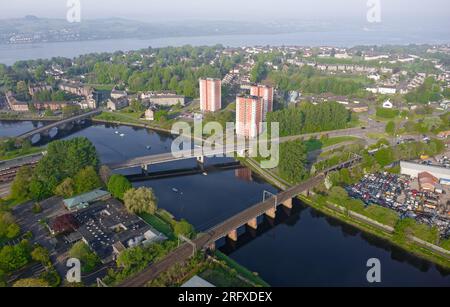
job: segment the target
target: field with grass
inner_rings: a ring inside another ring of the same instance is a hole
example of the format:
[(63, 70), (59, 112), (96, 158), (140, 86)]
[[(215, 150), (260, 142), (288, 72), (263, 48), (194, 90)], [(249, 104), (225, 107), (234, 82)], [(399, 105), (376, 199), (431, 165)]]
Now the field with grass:
[(154, 215), (146, 213), (144, 213), (140, 214), (140, 216), (143, 220), (151, 226), (158, 231), (162, 233), (167, 237), (170, 238), (174, 238), (173, 230), (172, 229), (171, 225), (156, 215)]

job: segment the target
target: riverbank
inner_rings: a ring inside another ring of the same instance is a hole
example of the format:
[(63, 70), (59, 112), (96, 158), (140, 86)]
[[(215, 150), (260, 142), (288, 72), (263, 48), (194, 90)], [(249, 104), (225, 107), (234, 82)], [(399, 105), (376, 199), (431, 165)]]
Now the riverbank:
[(150, 125), (142, 123), (137, 123), (121, 121), (104, 119), (96, 117), (92, 119), (93, 124), (94, 123), (101, 124), (107, 124), (120, 125), (139, 128), (143, 128), (165, 133), (170, 134), (172, 134), (172, 131), (170, 129), (164, 128), (158, 126)]
[[(342, 222), (352, 226), (364, 232), (378, 237), (385, 240), (391, 244), (402, 249), (404, 251), (431, 262), (445, 269), (450, 271), (450, 252), (436, 245), (424, 241), (418, 238), (412, 236), (408, 236), (407, 240), (399, 241), (394, 238), (394, 228), (362, 216), (355, 212), (349, 211), (345, 208), (337, 205), (322, 205), (316, 202), (310, 197), (301, 195), (296, 197), (312, 208), (330, 217), (332, 217)], [(250, 168), (269, 182), (282, 190), (286, 189), (285, 185), (280, 183), (281, 179), (277, 178), (277, 175), (270, 171), (262, 170), (258, 165), (247, 160), (246, 163)]]
[(61, 120), (64, 118), (61, 116), (40, 116), (34, 113), (1, 113), (0, 111), (0, 120), (5, 121), (32, 121), (53, 122)]

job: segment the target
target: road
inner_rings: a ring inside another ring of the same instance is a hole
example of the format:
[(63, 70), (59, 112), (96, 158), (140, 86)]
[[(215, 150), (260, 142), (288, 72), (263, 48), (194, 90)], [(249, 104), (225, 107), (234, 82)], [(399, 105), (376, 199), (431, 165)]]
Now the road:
[[(144, 165), (148, 165), (192, 158), (199, 156), (215, 156), (213, 155), (221, 156), (228, 153), (236, 152), (235, 148), (227, 149), (229, 148), (224, 149), (219, 145), (215, 149), (204, 152), (200, 149), (195, 149), (200, 152), (192, 154), (192, 150), (183, 150), (177, 153), (176, 157), (170, 152), (161, 154), (138, 157), (123, 161), (119, 163), (109, 164), (108, 167), (113, 170), (125, 169), (135, 167), (140, 167)], [(277, 142), (282, 143), (301, 139), (306, 140), (314, 137), (319, 138), (325, 135), (329, 137), (352, 136), (366, 139), (366, 133), (383, 133), (385, 129), (385, 124), (374, 121), (371, 121), (369, 125), (363, 129), (362, 127), (322, 132), (305, 134), (293, 136), (281, 137), (276, 139), (272, 139), (272, 142)], [(235, 146), (240, 150), (249, 148), (248, 144), (240, 146)]]

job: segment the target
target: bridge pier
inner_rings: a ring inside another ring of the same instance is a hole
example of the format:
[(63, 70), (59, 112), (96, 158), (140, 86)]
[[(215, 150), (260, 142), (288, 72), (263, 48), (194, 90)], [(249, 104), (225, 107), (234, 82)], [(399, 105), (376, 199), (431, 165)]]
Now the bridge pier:
[(215, 242), (210, 243), (207, 247), (207, 249), (211, 251), (215, 251), (216, 250), (216, 246)]
[(200, 156), (196, 158), (197, 162), (197, 164), (201, 170), (204, 170), (205, 162), (205, 156)]
[(277, 218), (276, 217), (276, 208), (272, 208), (265, 212), (266, 215), (273, 219)]
[(147, 176), (149, 173), (150, 165), (146, 164), (145, 164), (141, 166), (142, 174)]
[(247, 224), (249, 227), (256, 230), (258, 227), (258, 225), (257, 218), (253, 218), (255, 219), (251, 219)]
[(228, 238), (231, 239), (231, 240), (236, 242), (238, 239), (237, 229), (234, 230), (229, 233), (228, 234)]
[(292, 209), (293, 207), (293, 202), (292, 198), (290, 198), (288, 199), (282, 203), (283, 206), (289, 209)]

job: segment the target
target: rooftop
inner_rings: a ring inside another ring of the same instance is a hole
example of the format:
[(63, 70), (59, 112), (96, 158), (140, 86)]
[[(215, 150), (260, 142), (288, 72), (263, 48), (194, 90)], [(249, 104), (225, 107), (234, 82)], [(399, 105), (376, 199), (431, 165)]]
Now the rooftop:
[(65, 206), (70, 210), (74, 210), (81, 205), (90, 203), (91, 202), (98, 200), (102, 198), (110, 196), (110, 193), (99, 189), (90, 192), (79, 195), (72, 198), (66, 199), (64, 201)]
[(128, 212), (123, 205), (118, 200), (110, 199), (106, 201), (98, 202), (86, 208), (75, 213), (75, 217), (80, 225), (78, 231), (91, 248), (100, 258), (105, 259), (113, 255), (114, 249), (121, 250), (139, 245), (153, 242), (165, 238), (159, 233), (137, 216)]
[(189, 280), (180, 287), (191, 288), (199, 288), (204, 287), (202, 288), (209, 287), (215, 287), (215, 286), (207, 281), (196, 275)]

